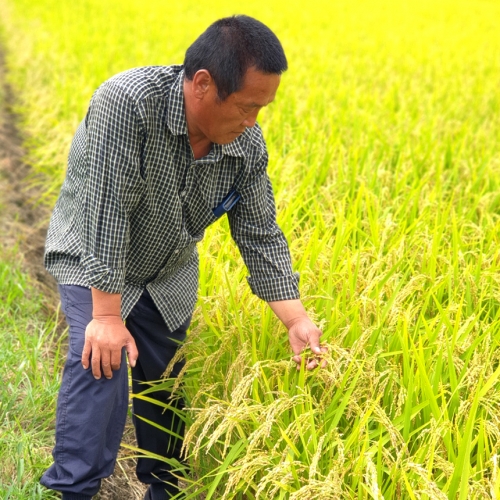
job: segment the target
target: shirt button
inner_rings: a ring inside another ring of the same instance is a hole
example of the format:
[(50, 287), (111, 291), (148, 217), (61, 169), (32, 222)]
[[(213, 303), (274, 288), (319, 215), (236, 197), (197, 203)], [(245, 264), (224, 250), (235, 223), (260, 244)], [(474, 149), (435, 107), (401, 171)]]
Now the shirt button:
[(175, 250), (174, 253), (174, 254), (178, 254), (179, 252), (179, 250)]

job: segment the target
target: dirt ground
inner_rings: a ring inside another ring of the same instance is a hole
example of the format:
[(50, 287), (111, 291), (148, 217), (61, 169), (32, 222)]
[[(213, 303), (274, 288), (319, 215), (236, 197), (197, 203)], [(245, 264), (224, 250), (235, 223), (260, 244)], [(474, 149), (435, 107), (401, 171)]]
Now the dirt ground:
[(30, 169), (22, 160), (24, 153), (22, 146), (22, 139), (17, 127), (17, 120), (11, 109), (13, 97), (10, 87), (5, 83), (3, 58), (0, 52), (0, 228), (2, 253), (16, 247), (22, 260), (24, 269), (35, 279), (38, 285), (47, 295), (48, 301), (54, 303), (56, 299), (56, 286), (54, 281), (45, 271), (43, 265), (43, 252), (47, 221), (49, 216), (49, 209), (37, 204), (37, 191), (29, 186)]
[[(15, 96), (5, 80), (5, 68), (3, 55), (0, 51), (0, 251), (2, 255), (12, 254), (12, 248), (21, 260), (24, 271), (30, 274), (35, 284), (43, 293), (47, 314), (52, 313), (58, 305), (57, 285), (43, 267), (43, 251), (47, 226), (50, 215), (50, 209), (38, 203), (37, 189), (32, 187), (33, 175), (28, 165), (23, 162), (24, 152), (22, 135), (18, 126), (18, 119), (11, 109)], [(143, 498), (145, 487), (135, 479), (135, 461), (127, 457), (126, 451), (122, 450), (113, 476), (103, 481), (101, 492), (94, 500), (138, 500)], [(125, 434), (124, 441), (133, 444), (134, 439), (133, 429), (129, 421)]]

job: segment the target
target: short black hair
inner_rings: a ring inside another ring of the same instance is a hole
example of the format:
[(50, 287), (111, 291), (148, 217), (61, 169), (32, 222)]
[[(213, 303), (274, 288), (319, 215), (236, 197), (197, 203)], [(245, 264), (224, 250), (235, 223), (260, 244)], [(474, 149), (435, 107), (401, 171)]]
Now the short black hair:
[(274, 33), (263, 23), (251, 17), (244, 15), (238, 15), (220, 19), (209, 26), (186, 51), (184, 63), (185, 78), (192, 80), (196, 72), (202, 69), (206, 69), (212, 77), (217, 88), (219, 100), (223, 101), (231, 94), (241, 89), (243, 82), (243, 78), (248, 68), (254, 67), (259, 71), (270, 74), (282, 74), (288, 67), (287, 60), (282, 45)]

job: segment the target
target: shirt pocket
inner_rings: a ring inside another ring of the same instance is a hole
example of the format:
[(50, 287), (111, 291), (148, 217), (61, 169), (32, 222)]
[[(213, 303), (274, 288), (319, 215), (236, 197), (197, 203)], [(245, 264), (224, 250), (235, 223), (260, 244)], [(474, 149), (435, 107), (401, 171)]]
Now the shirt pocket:
[(200, 241), (203, 237), (205, 229), (218, 219), (213, 212), (214, 207), (210, 207), (204, 198), (200, 196), (196, 196), (186, 200), (183, 205), (183, 220), (186, 230), (195, 241)]

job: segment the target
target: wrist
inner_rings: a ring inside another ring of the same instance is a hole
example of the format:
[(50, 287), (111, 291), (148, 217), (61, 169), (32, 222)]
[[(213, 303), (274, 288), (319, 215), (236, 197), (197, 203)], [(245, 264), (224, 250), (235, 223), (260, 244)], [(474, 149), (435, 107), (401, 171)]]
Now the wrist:
[(269, 302), (269, 305), (276, 315), (288, 330), (298, 323), (304, 320), (310, 320), (304, 307), (299, 299), (290, 299), (292, 300), (277, 301)]
[(110, 314), (96, 314), (94, 313), (92, 317), (94, 321), (101, 323), (110, 324), (118, 324), (118, 323), (122, 324), (124, 322), (123, 321), (120, 315)]
[(289, 330), (294, 326), (299, 323), (303, 321), (306, 321), (311, 322), (310, 318), (305, 313), (304, 315), (300, 315), (295, 317), (289, 318), (287, 318), (286, 322), (283, 322), (284, 326)]
[(109, 323), (113, 322), (122, 321), (121, 314), (121, 294), (115, 294), (104, 292), (94, 288), (92, 290), (93, 318)]

